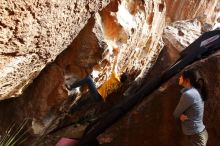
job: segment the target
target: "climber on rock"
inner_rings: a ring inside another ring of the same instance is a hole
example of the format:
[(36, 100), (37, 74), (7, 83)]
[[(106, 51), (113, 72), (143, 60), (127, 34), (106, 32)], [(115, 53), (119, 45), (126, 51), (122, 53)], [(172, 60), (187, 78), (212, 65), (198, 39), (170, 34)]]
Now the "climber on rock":
[(97, 90), (98, 92), (101, 96), (104, 101), (106, 101), (108, 95), (112, 93), (118, 89), (122, 84), (123, 83), (127, 80), (127, 75), (128, 74), (124, 73), (119, 77), (117, 71), (118, 58), (119, 54), (119, 50), (118, 48), (114, 48), (113, 50), (113, 54), (116, 56), (113, 64), (113, 70), (111, 75), (109, 79), (104, 82)]
[[(87, 84), (94, 99), (97, 101), (101, 99), (104, 101), (106, 101), (108, 95), (112, 93), (118, 89), (122, 84), (123, 83), (127, 80), (127, 75), (128, 74), (124, 73), (119, 77), (116, 70), (117, 69), (117, 65), (119, 53), (119, 49), (118, 48), (114, 48), (113, 51), (114, 56), (116, 56), (114, 61), (112, 74), (111, 74), (110, 78), (103, 83), (97, 90), (96, 87), (91, 75), (86, 76), (84, 79), (74, 82), (73, 84), (68, 87), (66, 87), (70, 90), (73, 90), (71, 89), (79, 87), (85, 84)], [(71, 108), (74, 109), (74, 108), (75, 107)]]

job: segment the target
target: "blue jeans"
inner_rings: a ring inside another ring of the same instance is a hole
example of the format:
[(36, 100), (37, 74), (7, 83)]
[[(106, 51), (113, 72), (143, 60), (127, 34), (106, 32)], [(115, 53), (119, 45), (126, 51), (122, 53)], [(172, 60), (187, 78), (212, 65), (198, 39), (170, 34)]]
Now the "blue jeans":
[(71, 89), (79, 87), (85, 84), (87, 84), (89, 88), (92, 95), (94, 96), (95, 100), (100, 100), (101, 96), (98, 92), (94, 83), (90, 75), (87, 76), (81, 80), (75, 82), (71, 85), (70, 86)]

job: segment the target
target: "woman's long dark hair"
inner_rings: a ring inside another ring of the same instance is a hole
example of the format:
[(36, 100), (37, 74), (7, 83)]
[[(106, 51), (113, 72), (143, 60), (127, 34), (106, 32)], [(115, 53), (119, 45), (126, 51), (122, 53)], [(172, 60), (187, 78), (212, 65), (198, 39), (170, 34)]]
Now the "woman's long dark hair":
[(191, 70), (187, 70), (182, 73), (183, 78), (185, 79), (189, 79), (190, 82), (192, 86), (198, 90), (204, 102), (205, 100), (206, 102), (207, 97), (206, 86), (204, 79), (203, 79), (198, 71), (194, 69), (189, 69)]

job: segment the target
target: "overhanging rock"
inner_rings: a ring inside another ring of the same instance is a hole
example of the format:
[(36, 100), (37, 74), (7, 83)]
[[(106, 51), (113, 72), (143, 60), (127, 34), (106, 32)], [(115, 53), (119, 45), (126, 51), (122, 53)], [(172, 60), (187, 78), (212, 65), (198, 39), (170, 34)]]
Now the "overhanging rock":
[(56, 56), (66, 48), (72, 41), (83, 27), (84, 27), (91, 15), (106, 6), (111, 1), (107, 0), (103, 0), (75, 1), (77, 0), (68, 1), (56, 0), (58, 1), (41, 0), (37, 1), (33, 0), (23, 1), (24, 0), (10, 1), (4, 0), (0, 2), (0, 16), (1, 14), (0, 23), (0, 61), (1, 59), (0, 68), (0, 100), (6, 99), (20, 95), (25, 87), (34, 79), (45, 66), (45, 65), (54, 60)]

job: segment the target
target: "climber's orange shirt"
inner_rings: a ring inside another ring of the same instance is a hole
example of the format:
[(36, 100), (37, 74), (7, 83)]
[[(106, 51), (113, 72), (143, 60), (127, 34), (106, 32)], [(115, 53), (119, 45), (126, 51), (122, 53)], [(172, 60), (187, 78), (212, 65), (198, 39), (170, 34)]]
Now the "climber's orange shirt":
[(99, 93), (102, 97), (104, 101), (106, 100), (107, 96), (116, 90), (120, 87), (120, 80), (116, 73), (114, 72), (113, 72), (110, 78), (99, 87), (98, 90)]

